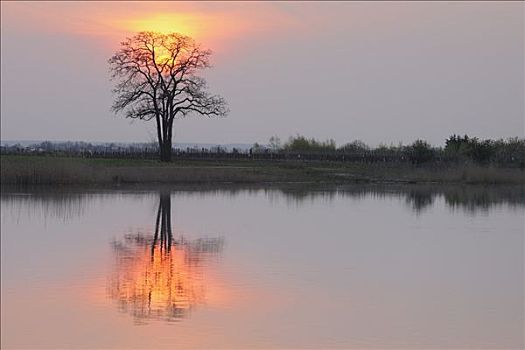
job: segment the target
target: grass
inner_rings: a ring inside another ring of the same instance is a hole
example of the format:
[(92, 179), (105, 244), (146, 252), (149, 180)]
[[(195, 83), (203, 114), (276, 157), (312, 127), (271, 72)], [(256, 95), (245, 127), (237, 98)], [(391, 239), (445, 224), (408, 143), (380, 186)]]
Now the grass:
[(0, 176), (2, 184), (36, 185), (41, 184), (103, 184), (126, 183), (269, 183), (299, 182), (322, 183), (444, 183), (487, 184), (525, 184), (525, 171), (515, 168), (507, 168), (485, 167), (473, 164), (453, 165), (446, 166), (433, 164), (418, 167), (404, 163), (380, 163), (366, 164), (362, 163), (317, 161), (222, 160), (212, 161), (208, 160), (178, 161), (167, 163), (149, 160), (109, 159), (98, 159), (36, 156), (10, 156), (2, 155), (0, 159)]

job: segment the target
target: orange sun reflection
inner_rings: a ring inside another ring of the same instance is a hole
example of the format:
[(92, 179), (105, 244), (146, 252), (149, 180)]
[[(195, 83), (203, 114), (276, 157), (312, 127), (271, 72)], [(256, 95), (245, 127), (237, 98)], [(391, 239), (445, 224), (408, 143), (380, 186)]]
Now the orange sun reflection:
[(144, 323), (148, 320), (178, 321), (186, 316), (194, 307), (207, 301), (207, 282), (205, 273), (210, 261), (222, 250), (223, 240), (219, 238), (198, 239), (191, 241), (186, 240), (182, 237), (175, 239), (171, 232), (169, 195), (161, 195), (161, 199), (158, 212), (155, 231), (154, 235), (141, 233), (125, 235), (124, 240), (113, 242), (114, 250), (116, 254), (116, 265), (108, 284), (108, 292), (111, 298), (116, 301), (121, 311), (129, 313), (133, 315), (137, 323)]

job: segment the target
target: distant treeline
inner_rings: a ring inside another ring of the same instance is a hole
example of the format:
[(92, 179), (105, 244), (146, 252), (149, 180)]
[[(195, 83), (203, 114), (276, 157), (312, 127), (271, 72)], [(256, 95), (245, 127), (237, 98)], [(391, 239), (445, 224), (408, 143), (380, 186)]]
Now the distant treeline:
[[(483, 140), (476, 137), (453, 135), (446, 139), (444, 147), (435, 147), (423, 140), (417, 140), (408, 145), (383, 145), (373, 148), (358, 140), (337, 147), (334, 140), (321, 141), (296, 135), (282, 145), (278, 137), (272, 137), (267, 145), (254, 144), (250, 149), (234, 149), (228, 150), (220, 146), (209, 148), (188, 147), (184, 149), (174, 148), (174, 159), (252, 159), (285, 160), (295, 159), (304, 160), (319, 160), (372, 163), (379, 162), (405, 162), (417, 165), (432, 162), (448, 163), (453, 162), (465, 163), (470, 162), (485, 165), (507, 166), (525, 168), (525, 138), (514, 138), (495, 140), (487, 139)], [(158, 159), (158, 148), (156, 144), (140, 144), (118, 145), (114, 144), (96, 145), (84, 142), (45, 142), (24, 147), (19, 145), (1, 146), (1, 154), (36, 154), (56, 156), (70, 156), (90, 158)]]
[(298, 154), (313, 155), (318, 154), (335, 155), (342, 160), (389, 161), (408, 161), (415, 164), (420, 164), (435, 161), (470, 161), (480, 164), (488, 164), (511, 165), (525, 167), (525, 139), (515, 138), (492, 140), (488, 139), (482, 140), (476, 137), (453, 135), (445, 140), (445, 147), (434, 147), (424, 140), (417, 140), (409, 145), (383, 145), (373, 148), (358, 140), (336, 147), (335, 140), (319, 141), (312, 138), (310, 139), (300, 135), (290, 138), (282, 147), (279, 140), (273, 136), (270, 140), (270, 149), (275, 152), (289, 154)]

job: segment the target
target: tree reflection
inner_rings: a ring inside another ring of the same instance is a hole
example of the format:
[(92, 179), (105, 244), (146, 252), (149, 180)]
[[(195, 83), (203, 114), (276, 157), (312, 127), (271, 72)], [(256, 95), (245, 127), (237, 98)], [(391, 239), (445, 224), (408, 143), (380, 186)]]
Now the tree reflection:
[(417, 213), (422, 213), (426, 209), (432, 206), (434, 199), (435, 195), (427, 191), (417, 190), (419, 189), (415, 189), (410, 191), (407, 191), (406, 196), (406, 201), (411, 207), (413, 211)]
[(187, 316), (194, 307), (205, 302), (206, 298), (206, 284), (204, 273), (209, 262), (212, 258), (222, 251), (223, 239), (219, 238), (196, 239), (191, 241), (185, 240), (183, 236), (174, 237), (171, 224), (171, 202), (170, 193), (164, 191), (160, 196), (159, 204), (155, 224), (154, 234), (139, 232), (132, 234), (125, 235), (123, 240), (112, 242), (116, 258), (115, 269), (108, 283), (108, 291), (111, 298), (117, 302), (120, 310), (132, 314), (137, 323), (145, 323), (149, 320), (177, 321)]

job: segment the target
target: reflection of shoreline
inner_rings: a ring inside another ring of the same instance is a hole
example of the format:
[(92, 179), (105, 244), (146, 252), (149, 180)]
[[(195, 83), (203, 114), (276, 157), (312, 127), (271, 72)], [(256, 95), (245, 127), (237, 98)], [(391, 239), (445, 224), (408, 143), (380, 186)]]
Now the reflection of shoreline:
[(181, 237), (174, 237), (171, 225), (171, 201), (169, 193), (161, 193), (155, 226), (153, 235), (140, 233), (126, 235), (123, 240), (112, 242), (116, 258), (115, 269), (108, 282), (108, 293), (111, 299), (116, 301), (120, 310), (132, 314), (137, 323), (144, 323), (150, 320), (177, 321), (187, 316), (194, 307), (206, 301), (206, 279), (205, 272), (210, 259), (222, 251), (223, 238), (200, 239), (189, 241)]
[[(525, 186), (490, 186), (418, 185), (342, 185), (338, 186), (317, 184), (277, 184), (265, 186), (217, 185), (210, 184), (199, 186), (184, 185), (178, 186), (170, 186), (169, 191), (179, 197), (196, 195), (207, 196), (227, 196), (232, 198), (242, 194), (255, 194), (263, 192), (271, 199), (283, 198), (297, 205), (307, 201), (320, 199), (330, 201), (338, 197), (363, 198), (371, 197), (386, 198), (401, 198), (413, 211), (418, 212), (434, 203), (436, 198), (443, 198), (446, 205), (454, 209), (464, 210), (470, 213), (485, 212), (496, 206), (507, 206), (511, 208), (525, 207)], [(143, 198), (151, 195), (164, 187), (160, 185), (156, 187), (138, 186), (122, 187), (118, 189), (96, 190), (79, 188), (73, 191), (66, 188), (43, 187), (33, 188), (29, 191), (25, 191), (15, 188), (3, 188), (1, 196), (3, 212), (27, 209), (39, 216), (45, 217), (49, 216), (64, 219), (68, 219), (81, 216), (87, 208), (97, 204), (96, 202), (115, 195), (128, 197)]]

